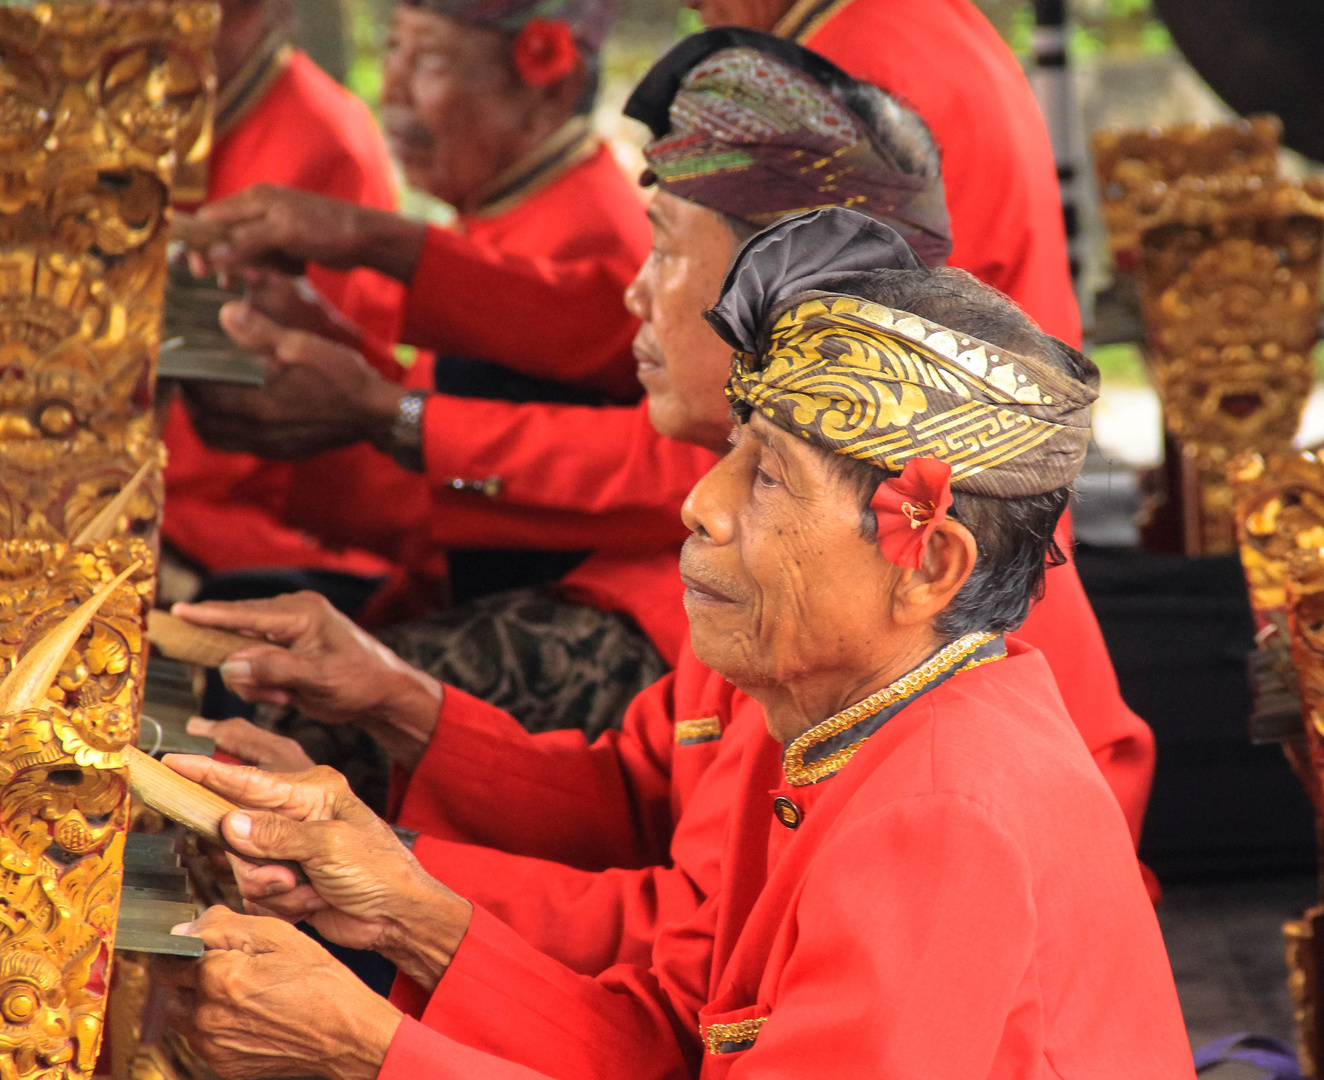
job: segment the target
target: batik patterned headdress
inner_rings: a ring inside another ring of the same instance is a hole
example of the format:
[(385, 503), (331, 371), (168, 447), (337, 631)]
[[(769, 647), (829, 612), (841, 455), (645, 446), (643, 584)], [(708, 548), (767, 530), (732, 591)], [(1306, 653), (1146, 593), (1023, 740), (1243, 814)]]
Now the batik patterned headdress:
[[(998, 497), (1026, 496), (1055, 490), (1071, 482), (1079, 471), (1090, 437), (1089, 406), (1097, 395), (1097, 370), (1082, 356), (1079, 361), (1092, 374), (1083, 382), (1036, 357), (1017, 354), (902, 311), (819, 288), (835, 275), (866, 269), (916, 269), (917, 264), (893, 229), (849, 211), (836, 208), (793, 217), (751, 239), (738, 255), (709, 321), (736, 351), (727, 393), (737, 409), (753, 410), (822, 447), (899, 473), (913, 459), (935, 459), (950, 467), (951, 488)], [(774, 321), (765, 338), (760, 336), (769, 317)]]
[(650, 169), (644, 177), (674, 195), (761, 227), (790, 214), (828, 206), (848, 207), (887, 222), (900, 233), (928, 265), (940, 265), (951, 250), (950, 230), (941, 177), (922, 177), (906, 173), (876, 139), (864, 120), (836, 98), (828, 87), (851, 84), (850, 77), (823, 58), (798, 45), (749, 30), (718, 28), (682, 41), (655, 65), (627, 102), (625, 114), (648, 124), (656, 138), (643, 150)]

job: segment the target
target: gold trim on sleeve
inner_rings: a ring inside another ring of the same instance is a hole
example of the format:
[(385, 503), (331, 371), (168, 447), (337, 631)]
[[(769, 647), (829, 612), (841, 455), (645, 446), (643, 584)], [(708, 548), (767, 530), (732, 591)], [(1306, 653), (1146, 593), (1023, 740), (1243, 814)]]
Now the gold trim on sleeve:
[[(705, 1037), (707, 1051), (714, 1055), (733, 1052), (733, 1050), (722, 1050), (724, 1043), (743, 1043), (752, 1045), (768, 1017), (763, 1016), (732, 1023), (723, 1023), (711, 1024), (706, 1028)], [(748, 1046), (739, 1046), (740, 1051)]]
[(713, 741), (722, 738), (722, 729), (720, 717), (715, 716), (679, 721), (674, 724), (674, 740), (677, 745), (691, 745)]

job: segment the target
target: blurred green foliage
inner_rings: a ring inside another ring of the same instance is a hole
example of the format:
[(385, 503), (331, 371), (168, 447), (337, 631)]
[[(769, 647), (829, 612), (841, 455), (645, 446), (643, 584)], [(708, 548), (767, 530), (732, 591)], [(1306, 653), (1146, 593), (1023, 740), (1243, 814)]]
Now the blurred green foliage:
[[(1069, 48), (1073, 60), (1108, 54), (1149, 54), (1167, 52), (1172, 46), (1171, 37), (1152, 9), (1151, 0), (1069, 0), (1068, 11), (1071, 25)], [(1033, 4), (1026, 0), (975, 0), (976, 4), (991, 21), (1019, 57), (1028, 58), (1031, 52), (1034, 23)]]

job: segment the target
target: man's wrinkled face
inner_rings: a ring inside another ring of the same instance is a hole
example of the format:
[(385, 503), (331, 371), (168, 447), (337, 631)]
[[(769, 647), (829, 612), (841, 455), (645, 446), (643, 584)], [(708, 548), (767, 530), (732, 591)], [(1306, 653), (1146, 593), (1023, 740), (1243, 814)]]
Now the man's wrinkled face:
[(642, 322), (634, 341), (638, 378), (647, 392), (650, 419), (656, 430), (664, 436), (722, 452), (732, 425), (724, 390), (730, 371), (731, 350), (701, 317), (719, 298), (722, 282), (738, 243), (721, 214), (661, 191), (655, 194), (648, 212), (653, 230), (653, 244), (649, 257), (625, 295), (628, 309)]
[(385, 51), (382, 120), (388, 141), (410, 184), (458, 207), (518, 157), (530, 96), (510, 66), (507, 41), (495, 31), (467, 26), (446, 17), (413, 8), (396, 7)]
[(747, 424), (737, 424), (731, 434), (732, 450), (694, 488), (684, 507), (684, 520), (691, 533), (680, 560), (693, 647), (699, 659), (741, 688), (750, 692), (840, 672), (846, 681), (855, 673), (875, 667), (879, 655), (887, 655), (890, 599), (900, 573), (861, 532), (860, 496), (856, 488), (815, 448), (757, 415)]

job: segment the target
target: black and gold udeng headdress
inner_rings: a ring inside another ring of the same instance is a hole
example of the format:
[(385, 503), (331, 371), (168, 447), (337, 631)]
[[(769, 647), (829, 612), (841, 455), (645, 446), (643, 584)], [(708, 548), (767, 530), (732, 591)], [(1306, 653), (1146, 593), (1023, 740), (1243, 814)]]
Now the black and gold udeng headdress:
[[(951, 488), (1000, 497), (1018, 497), (1050, 491), (1070, 483), (1079, 472), (1090, 437), (1089, 407), (1097, 395), (1098, 373), (1087, 359), (1079, 360), (1091, 374), (1083, 382), (1035, 356), (1020, 355), (885, 305), (817, 288), (843, 273), (872, 269), (919, 269), (918, 261), (892, 229), (866, 217), (838, 207), (789, 218), (749, 240), (735, 261), (709, 321), (736, 350), (727, 394), (738, 408), (754, 409), (780, 426), (835, 452), (871, 462), (897, 473), (913, 458), (933, 458), (951, 465)], [(769, 315), (776, 317), (764, 341), (759, 336)]]

